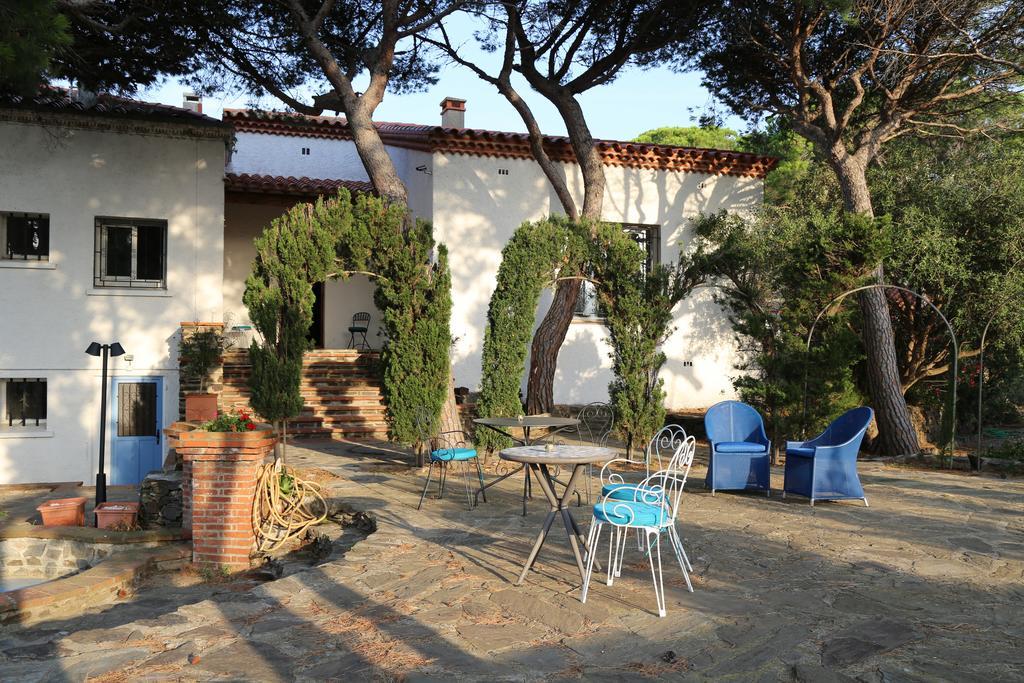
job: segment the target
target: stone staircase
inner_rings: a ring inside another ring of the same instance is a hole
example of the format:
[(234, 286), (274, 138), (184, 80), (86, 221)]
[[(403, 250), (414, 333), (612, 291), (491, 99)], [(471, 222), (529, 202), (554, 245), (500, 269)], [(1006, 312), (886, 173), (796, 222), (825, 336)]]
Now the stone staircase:
[[(305, 403), (300, 415), (288, 421), (288, 436), (318, 438), (367, 439), (385, 439), (387, 435), (385, 411), (378, 373), (379, 353), (354, 350), (316, 350), (305, 353), (300, 390)], [(223, 360), (223, 387), (219, 400), (221, 410), (249, 409), (250, 391), (248, 385), (251, 369), (247, 351), (232, 350), (225, 353)]]

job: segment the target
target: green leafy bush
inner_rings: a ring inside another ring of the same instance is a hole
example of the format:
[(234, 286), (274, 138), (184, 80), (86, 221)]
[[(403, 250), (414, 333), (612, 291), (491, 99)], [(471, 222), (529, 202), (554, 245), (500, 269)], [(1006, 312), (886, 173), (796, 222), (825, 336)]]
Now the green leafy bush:
[(219, 331), (212, 329), (206, 329), (183, 335), (179, 345), (179, 352), (180, 370), (184, 380), (198, 383), (200, 394), (204, 391), (206, 382), (212, 369), (217, 365), (226, 346), (225, 338)]
[(345, 189), (336, 196), (298, 205), (273, 223), (256, 242), (258, 257), (249, 277), (244, 300), (264, 343), (254, 342), (250, 350), (254, 409), (265, 418), (281, 420), (299, 413), (303, 404), (300, 390), (302, 355), (308, 346), (307, 335), (312, 320), (313, 284), (332, 278), (346, 278), (356, 273), (371, 276), (376, 283), (375, 302), (383, 316), (382, 325), (388, 341), (382, 352), (383, 390), (392, 439), (407, 443), (417, 440), (413, 421), (423, 406), (439, 415), (447, 393), (450, 368), (450, 275), (445, 246), (435, 244), (429, 223), (409, 220), (407, 209), (364, 194), (353, 199)]
[[(521, 224), (502, 250), (502, 261), (496, 277), (496, 286), (489, 305), (482, 355), (482, 374), (481, 391), (477, 409), (481, 417), (513, 417), (523, 414), (524, 409), (520, 391), (540, 293), (560, 274), (564, 276), (577, 275), (586, 243), (579, 228), (563, 217), (554, 216), (543, 220)], [(491, 430), (481, 429), (476, 432), (477, 445), (491, 449), (500, 449), (511, 445), (510, 441)]]

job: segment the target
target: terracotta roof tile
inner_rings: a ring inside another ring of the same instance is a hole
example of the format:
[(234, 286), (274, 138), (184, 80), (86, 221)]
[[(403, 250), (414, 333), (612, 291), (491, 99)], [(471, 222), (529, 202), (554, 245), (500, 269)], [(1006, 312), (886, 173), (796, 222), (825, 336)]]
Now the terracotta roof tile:
[[(595, 143), (606, 165), (724, 175), (763, 177), (777, 164), (776, 159), (750, 153), (598, 139)], [(461, 129), (393, 122), (376, 122), (384, 144), (417, 150), (482, 156), (532, 159), (528, 134), (465, 128)], [(352, 139), (345, 117), (317, 116), (239, 109), (224, 109), (224, 120), (231, 123), (237, 132), (333, 139)], [(564, 136), (545, 136), (545, 148), (555, 161), (575, 163), (575, 158), (568, 138)]]
[(232, 192), (267, 194), (302, 197), (316, 197), (322, 195), (335, 193), (338, 189), (343, 188), (359, 193), (373, 193), (372, 184), (366, 181), (335, 179), (317, 179), (304, 177), (225, 173), (225, 191)]
[(72, 97), (70, 91), (66, 88), (46, 86), (33, 96), (4, 95), (0, 97), (0, 108), (69, 114), (85, 114), (103, 117), (152, 121), (164, 123), (178, 123), (196, 126), (228, 129), (231, 124), (188, 109), (165, 104), (145, 102), (103, 93), (97, 94), (92, 101), (83, 101), (84, 98)]

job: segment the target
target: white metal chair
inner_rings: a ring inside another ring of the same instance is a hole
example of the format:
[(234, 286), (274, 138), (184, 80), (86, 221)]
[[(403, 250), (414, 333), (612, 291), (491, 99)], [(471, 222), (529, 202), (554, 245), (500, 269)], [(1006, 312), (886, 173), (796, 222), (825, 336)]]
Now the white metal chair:
[[(584, 406), (576, 418), (580, 421), (577, 428), (581, 443), (585, 440), (596, 446), (606, 446), (614, 425), (614, 410), (608, 403), (594, 402)], [(587, 504), (591, 503), (591, 493), (592, 465), (587, 464), (586, 488)]]
[(689, 562), (675, 526), (686, 480), (693, 462), (695, 446), (694, 437), (687, 437), (677, 448), (667, 467), (648, 476), (639, 484), (624, 484), (615, 487), (594, 506), (592, 523), (588, 534), (586, 566), (580, 602), (586, 602), (595, 558), (603, 527), (609, 525), (609, 554), (606, 583), (612, 585), (615, 577), (620, 576), (628, 531), (634, 528), (644, 535), (644, 545), (650, 564), (659, 616), (666, 616), (666, 609), (661, 558), (661, 535), (667, 535), (689, 590), (693, 592), (688, 570)]
[[(664, 469), (667, 463), (671, 467), (671, 462), (681, 445), (688, 441), (695, 441), (694, 437), (688, 437), (683, 426), (671, 424), (661, 428), (649, 442), (644, 452), (645, 471), (644, 479), (651, 477), (651, 463), (656, 461), (656, 472)], [(631, 482), (625, 480), (621, 473), (611, 471), (611, 467), (618, 463), (628, 465), (634, 462), (627, 458), (618, 458), (605, 463), (600, 471), (601, 497), (607, 496), (616, 490), (614, 497), (621, 499), (632, 499), (633, 491), (638, 482), (630, 486)], [(643, 550), (643, 533), (638, 529), (637, 534), (638, 549)], [(686, 562), (686, 570), (693, 572), (685, 551), (683, 555)], [(676, 528), (676, 533), (681, 543), (683, 537)]]

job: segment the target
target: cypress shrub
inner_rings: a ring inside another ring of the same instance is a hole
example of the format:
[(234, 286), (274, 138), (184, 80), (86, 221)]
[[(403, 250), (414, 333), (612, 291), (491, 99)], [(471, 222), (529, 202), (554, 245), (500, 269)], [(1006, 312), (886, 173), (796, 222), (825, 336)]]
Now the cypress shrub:
[[(489, 305), (482, 355), (482, 377), (478, 411), (480, 417), (514, 417), (524, 413), (521, 386), (540, 293), (557, 275), (568, 276), (578, 274), (585, 245), (578, 227), (563, 217), (553, 216), (540, 221), (522, 223), (502, 250), (502, 261), (496, 277), (496, 286)], [(481, 448), (500, 449), (511, 445), (510, 440), (487, 428), (476, 432), (476, 442)]]

